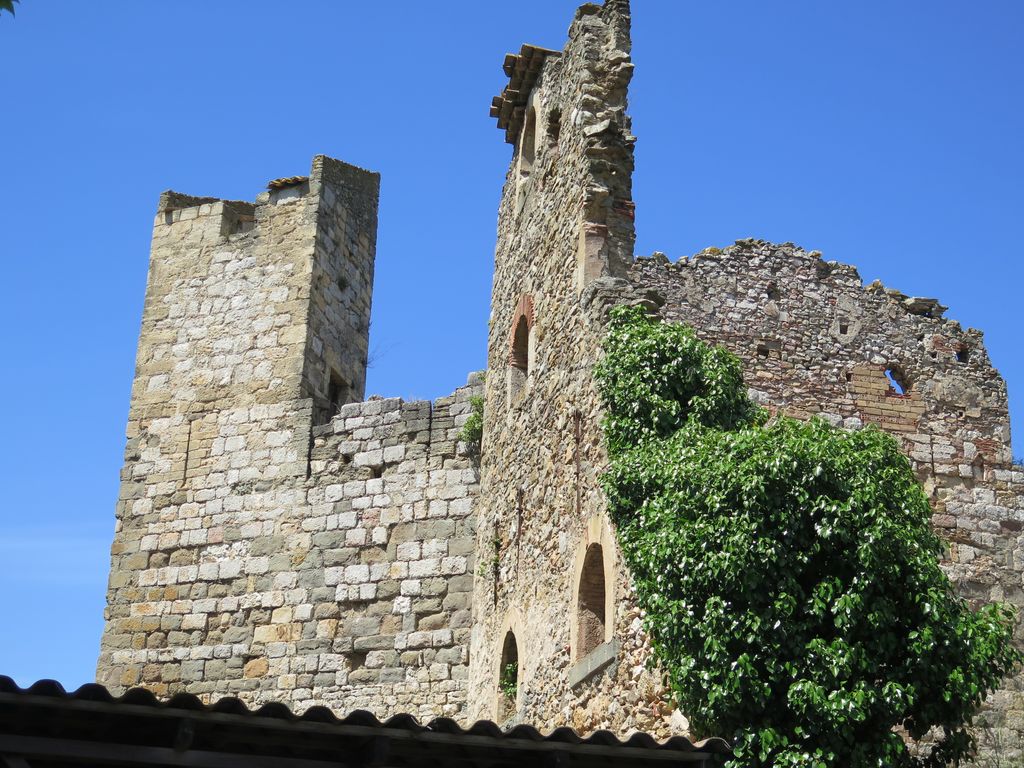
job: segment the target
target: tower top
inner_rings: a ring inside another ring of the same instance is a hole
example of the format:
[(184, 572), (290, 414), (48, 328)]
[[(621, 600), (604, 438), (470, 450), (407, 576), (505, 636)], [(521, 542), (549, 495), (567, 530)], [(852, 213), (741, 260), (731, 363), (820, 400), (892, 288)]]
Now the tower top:
[[(497, 127), (505, 132), (505, 142), (516, 145), (526, 119), (530, 94), (548, 57), (557, 58), (562, 56), (564, 52), (524, 43), (518, 54), (506, 53), (502, 67), (509, 81), (500, 94), (492, 98), (489, 116), (497, 119)], [(613, 27), (612, 47), (629, 53), (630, 0), (605, 0), (604, 4), (586, 3), (577, 9), (574, 22), (587, 17), (602, 16), (605, 22)]]
[(529, 95), (548, 56), (561, 56), (560, 52), (545, 48), (524, 44), (519, 54), (507, 53), (502, 67), (510, 81), (500, 94), (492, 99), (490, 116), (497, 119), (497, 128), (505, 130), (505, 142), (515, 144), (524, 122)]

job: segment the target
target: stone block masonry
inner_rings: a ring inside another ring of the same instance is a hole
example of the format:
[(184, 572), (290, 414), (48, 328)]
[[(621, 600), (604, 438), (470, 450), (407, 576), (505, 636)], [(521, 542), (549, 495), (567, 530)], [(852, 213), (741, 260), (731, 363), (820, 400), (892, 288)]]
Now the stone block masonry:
[[(475, 537), (472, 512), (479, 484), (474, 452), (456, 438), (471, 409), (469, 397), (481, 389), (476, 375), (469, 385), (433, 403), (380, 399), (346, 405), (330, 423), (314, 429), (308, 475), (280, 481), (240, 480), (155, 512), (131, 513), (131, 530), (123, 525), (115, 547), (108, 618), (97, 677), (114, 690), (141, 684), (163, 695), (185, 690), (212, 700), (222, 695), (237, 695), (251, 704), (282, 700), (301, 705), (329, 704), (339, 711), (364, 708), (382, 717), (405, 711), (425, 717), (461, 714), (465, 703)], [(229, 464), (230, 451), (216, 455)]]
[(232, 693), (255, 705), (271, 699), (369, 709), (381, 716), (407, 711), (427, 717), (461, 712), (465, 700), (474, 537), (472, 510), (477, 488), (476, 459), (456, 439), (479, 381), (435, 403), (363, 398), (375, 242), (378, 176), (335, 160), (317, 156), (309, 176), (274, 180), (254, 204), (163, 193), (155, 222), (151, 262), (132, 398), (98, 678), (116, 691), (140, 683), (163, 695), (186, 690), (209, 698)]
[[(865, 288), (855, 270), (795, 247), (750, 240), (671, 263), (662, 255), (632, 259), (632, 143), (625, 91), (631, 75), (628, 3), (611, 0), (579, 8), (562, 52), (526, 47), (504, 62), (510, 85), (493, 101), (492, 112), (514, 149), (500, 205), (486, 386), (488, 418), (483, 443), (477, 550), (490, 566), (476, 570), (469, 714), (549, 728), (569, 725), (583, 732), (604, 727), (622, 735), (636, 729), (667, 736), (687, 728), (685, 713), (675, 711), (660, 681), (607, 515), (597, 478), (606, 462), (601, 441), (601, 411), (592, 380), (608, 306), (623, 302), (642, 304), (667, 320), (691, 324), (703, 339), (727, 346), (741, 358), (753, 398), (771, 409), (802, 419), (817, 415), (850, 429), (875, 424), (899, 438), (935, 507), (934, 523), (951, 544), (946, 568), (963, 595), (974, 601), (1005, 600), (1024, 606), (1021, 591), (1021, 470), (1011, 466), (1006, 386), (988, 360), (980, 332), (942, 318), (944, 308), (935, 300), (909, 297), (876, 284)], [(986, 715), (996, 737), (1020, 752), (1024, 706), (1018, 678), (992, 697)]]
[(638, 289), (658, 294), (666, 319), (694, 326), (704, 339), (726, 346), (743, 359), (748, 383), (756, 400), (801, 419), (817, 413), (838, 424), (856, 427), (870, 422), (897, 434), (934, 499), (942, 487), (959, 486), (964, 478), (981, 480), (987, 468), (1010, 463), (1011, 454), (1006, 384), (992, 367), (979, 332), (942, 317), (944, 308), (932, 300), (912, 299), (875, 283), (865, 288), (855, 268), (822, 259), (820, 253), (748, 239), (722, 250), (713, 248), (671, 264), (663, 255), (637, 259), (629, 276)]
[[(984, 350), (981, 333), (944, 318), (941, 304), (861, 282), (855, 270), (790, 245), (746, 240), (672, 263), (661, 254), (634, 260), (633, 144), (626, 94), (632, 71), (628, 0), (580, 6), (561, 52), (528, 45), (504, 58), (508, 83), (490, 108), (513, 151), (499, 208), (487, 370), (436, 403), (363, 398), (377, 223), (378, 175), (321, 156), (308, 175), (277, 179), (252, 204), (166, 192), (160, 197), (129, 420), (98, 679), (116, 692), (141, 684), (164, 696), (185, 690), (209, 699), (234, 694), (253, 706), (272, 700), (350, 710), (499, 722), (669, 736), (689, 728), (663, 688), (605, 507), (598, 477), (606, 463), (593, 375), (610, 306), (627, 301), (694, 327), (700, 336), (739, 355), (752, 396), (771, 410), (804, 419), (816, 415), (849, 429), (875, 424), (899, 438), (934, 506), (934, 525), (950, 544), (946, 568), (962, 595), (976, 604), (1001, 599), (1024, 609), (1024, 471), (1011, 463), (1006, 387)], [(1024, 677), (1016, 677), (986, 702), (982, 748), (1005, 759), (1024, 753)], [(457, 439), (478, 395), (485, 399), (482, 445), (464, 446)]]

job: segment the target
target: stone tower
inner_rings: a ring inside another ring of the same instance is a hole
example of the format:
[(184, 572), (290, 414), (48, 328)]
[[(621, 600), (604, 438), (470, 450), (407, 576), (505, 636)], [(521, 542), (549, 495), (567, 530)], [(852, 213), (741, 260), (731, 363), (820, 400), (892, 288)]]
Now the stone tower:
[[(1024, 471), (1011, 463), (1006, 388), (984, 349), (981, 332), (948, 319), (937, 300), (911, 297), (875, 283), (865, 287), (855, 269), (792, 245), (746, 240), (671, 262), (662, 254), (633, 259), (633, 206), (630, 193), (633, 139), (626, 110), (626, 90), (631, 75), (628, 4), (619, 0), (579, 8), (561, 53), (527, 46), (504, 61), (509, 84), (491, 106), (513, 152), (500, 204), (486, 382), (486, 413), (477, 519), (478, 539), (469, 689), (469, 717), (590, 731), (602, 727), (623, 735), (638, 729), (663, 736), (688, 730), (685, 713), (675, 712), (661, 685), (606, 510), (598, 479), (605, 462), (593, 374), (609, 305), (632, 302), (694, 328), (702, 339), (730, 348), (742, 361), (751, 396), (770, 410), (801, 418), (816, 416), (853, 430), (871, 423), (896, 435), (934, 505), (933, 523), (951, 545), (945, 567), (963, 595), (975, 605), (997, 599), (1024, 606), (1019, 555), (1024, 537)], [(986, 719), (1003, 742), (1019, 744), (1024, 702), (1018, 677), (991, 697)]]
[[(309, 475), (313, 427), (330, 419), (344, 403), (363, 398), (375, 249), (379, 176), (323, 156), (315, 157), (310, 175), (274, 180), (254, 204), (166, 192), (161, 196), (154, 226), (148, 282), (133, 385), (99, 674), (99, 681), (116, 687), (141, 682), (159, 685), (197, 675), (203, 664), (167, 651), (188, 642), (189, 632), (206, 629), (207, 617), (192, 611), (180, 614), (160, 607), (166, 601), (220, 598), (236, 565), (203, 557), (203, 547), (220, 547), (224, 556), (266, 549), (272, 525), (254, 519), (235, 527), (238, 514), (254, 503), (253, 494)], [(133, 661), (113, 663), (116, 653), (137, 652)]]
[(504, 62), (510, 85), (493, 102), (492, 112), (514, 151), (500, 204), (486, 382), (486, 432), (483, 443), (478, 521), (480, 562), (474, 595), (475, 625), (471, 657), (470, 716), (507, 722), (521, 719), (542, 728), (568, 724), (583, 730), (602, 724), (622, 732), (634, 728), (660, 730), (660, 714), (614, 704), (599, 691), (655, 688), (648, 672), (632, 676), (647, 654), (631, 626), (636, 616), (625, 597), (629, 581), (619, 565), (597, 478), (603, 461), (592, 367), (598, 356), (606, 296), (622, 298), (626, 275), (633, 261), (634, 207), (631, 196), (633, 148), (626, 98), (633, 67), (630, 60), (629, 5), (625, 0), (608, 0), (603, 5), (585, 4), (576, 13), (565, 49), (560, 53), (527, 46)]
[(471, 612), (474, 506), (478, 483), (475, 453), (457, 439), (480, 386), (478, 377), (449, 397), (419, 402), (372, 398), (363, 402), (379, 176), (320, 156), (309, 176), (274, 180), (254, 205), (164, 193), (156, 221), (111, 565), (105, 626), (96, 677), (116, 693), (139, 683), (161, 695), (189, 692), (209, 700), (232, 694), (255, 706), (267, 701), (370, 710), (382, 718), (401, 713), (459, 716), (465, 709)]

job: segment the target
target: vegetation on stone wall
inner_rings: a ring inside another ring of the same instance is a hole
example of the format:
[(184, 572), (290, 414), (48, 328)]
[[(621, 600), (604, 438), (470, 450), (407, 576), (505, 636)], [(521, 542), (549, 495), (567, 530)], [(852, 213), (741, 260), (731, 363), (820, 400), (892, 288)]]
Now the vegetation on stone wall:
[[(817, 420), (770, 419), (747, 398), (737, 357), (700, 341), (691, 329), (650, 318), (639, 308), (614, 309), (596, 378), (607, 411), (604, 428), (611, 464), (602, 481), (655, 654), (675, 699), (697, 734), (730, 737), (736, 746), (732, 766), (928, 766), (960, 761), (972, 748), (966, 724), (984, 697), (1020, 660), (1010, 641), (1014, 617), (1007, 606), (989, 605), (973, 613), (938, 566), (943, 545), (930, 528), (931, 509), (895, 439), (873, 427), (851, 433)], [(893, 727), (902, 727), (910, 742), (938, 740), (918, 757)]]
[(469, 398), (472, 410), (462, 427), (459, 434), (458, 439), (463, 442), (479, 446), (483, 432), (483, 421), (484, 399), (480, 396), (472, 396)]
[(502, 693), (509, 701), (514, 702), (516, 698), (518, 685), (518, 662), (512, 662), (505, 665), (501, 670), (499, 682), (499, 687)]

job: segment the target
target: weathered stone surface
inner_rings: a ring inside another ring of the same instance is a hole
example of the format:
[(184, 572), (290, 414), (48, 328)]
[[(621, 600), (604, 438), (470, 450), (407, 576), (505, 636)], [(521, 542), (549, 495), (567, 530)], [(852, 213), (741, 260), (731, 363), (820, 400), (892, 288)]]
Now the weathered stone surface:
[(429, 647), (449, 650), (467, 667), (467, 638), (455, 638), (448, 627), (464, 603), (443, 607), (450, 583), (464, 577), (473, 545), (472, 513), (478, 480), (474, 457), (456, 454), (456, 437), (478, 383), (434, 403), (374, 399), (344, 404), (362, 398), (375, 239), (377, 176), (326, 158), (316, 158), (310, 179), (287, 195), (275, 190), (261, 195), (256, 205), (211, 201), (192, 206), (188, 197), (167, 193), (158, 212), (129, 425), (129, 435), (98, 679), (116, 691), (141, 681), (162, 694), (188, 690), (208, 699), (231, 693), (254, 704), (273, 699), (330, 704), (339, 710), (370, 709), (382, 717), (401, 711), (429, 717), (461, 713), (466, 689), (433, 687), (429, 661), (358, 675), (341, 653), (366, 654), (356, 665), (397, 666), (406, 635), (394, 601), (417, 572), (428, 578), (437, 604), (408, 610), (432, 617)]
[[(672, 262), (663, 254), (633, 259), (632, 133), (625, 96), (632, 71), (627, 0), (580, 7), (562, 53), (529, 48), (529, 90), (506, 89), (497, 102), (513, 111), (499, 119), (515, 147), (499, 210), (487, 371), (434, 403), (363, 397), (376, 231), (377, 177), (332, 159), (316, 157), (310, 178), (276, 185), (251, 204), (164, 193), (158, 211), (128, 429), (98, 679), (116, 692), (141, 683), (161, 696), (188, 690), (208, 700), (230, 694), (255, 705), (272, 700), (422, 717), (490, 718), (538, 726), (670, 735), (689, 728), (687, 718), (668, 704), (605, 510), (598, 479), (605, 464), (593, 371), (609, 307), (625, 301), (695, 327), (702, 338), (730, 347), (743, 361), (752, 398), (773, 410), (855, 429), (872, 423), (897, 435), (935, 507), (934, 526), (951, 543), (947, 570), (970, 602), (1004, 600), (1023, 607), (1024, 469), (1011, 465), (1006, 387), (991, 365), (979, 332), (943, 318), (944, 306), (874, 284), (863, 288), (856, 270), (787, 244), (748, 240)], [(1024, 695), (1019, 677), (990, 698), (982, 742), (1024, 743)], [(482, 446), (465, 445), (458, 436), (478, 393), (486, 398)], [(514, 699), (499, 689), (499, 674), (512, 658), (517, 672)], [(580, 588), (585, 562), (604, 575), (600, 584), (589, 569), (584, 612)]]

